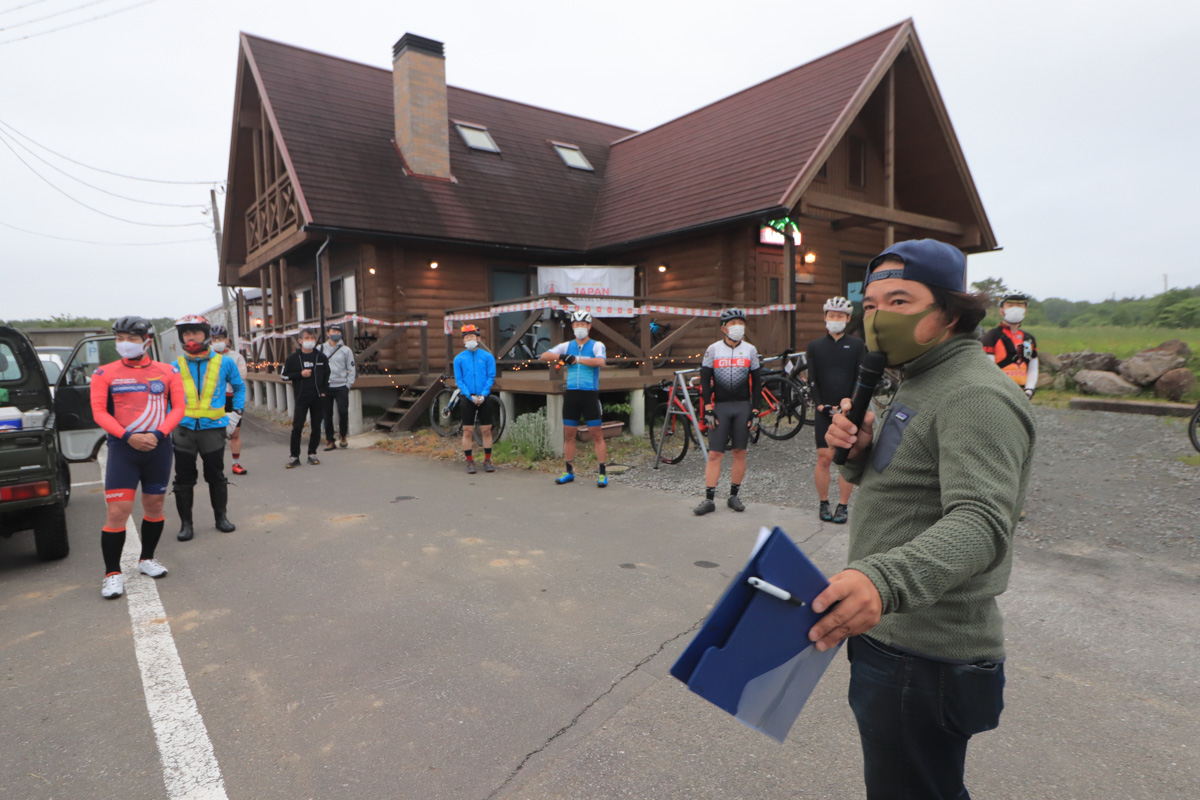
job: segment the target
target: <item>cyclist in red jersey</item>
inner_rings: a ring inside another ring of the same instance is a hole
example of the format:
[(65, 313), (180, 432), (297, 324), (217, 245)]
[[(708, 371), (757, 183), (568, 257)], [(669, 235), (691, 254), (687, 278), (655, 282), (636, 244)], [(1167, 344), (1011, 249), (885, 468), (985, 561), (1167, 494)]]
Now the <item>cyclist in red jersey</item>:
[(168, 572), (153, 555), (164, 526), (163, 503), (170, 477), (173, 448), (169, 434), (182, 421), (185, 405), (184, 388), (177, 368), (152, 360), (145, 352), (154, 330), (148, 321), (140, 317), (126, 315), (112, 325), (120, 360), (97, 368), (91, 377), (90, 398), (94, 420), (109, 434), (105, 486), (107, 516), (100, 540), (106, 568), (101, 595), (109, 600), (123, 595), (124, 584), (120, 561), (137, 487), (141, 483), (143, 514), (139, 568), (142, 573), (157, 579)]

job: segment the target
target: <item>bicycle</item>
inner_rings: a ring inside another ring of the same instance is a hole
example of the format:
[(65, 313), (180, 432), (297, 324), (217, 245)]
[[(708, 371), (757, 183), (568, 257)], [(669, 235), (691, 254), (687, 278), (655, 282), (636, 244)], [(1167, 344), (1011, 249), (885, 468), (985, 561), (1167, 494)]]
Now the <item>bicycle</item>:
[[(762, 394), (765, 407), (758, 413), (759, 423), (757, 430), (775, 440), (787, 440), (794, 437), (807, 421), (810, 425), (815, 420), (810, 387), (798, 374), (807, 368), (807, 361), (803, 354), (798, 354), (793, 363), (778, 370), (771, 370), (764, 373)], [(785, 353), (779, 356), (786, 365), (789, 354)]]
[(1189, 437), (1194, 448), (1200, 452), (1200, 403), (1198, 403), (1190, 419), (1188, 426), (1188, 431)]
[[(662, 463), (674, 465), (680, 463), (687, 454), (689, 443), (694, 441), (696, 435), (688, 419), (668, 412), (673, 406), (678, 412), (687, 413), (687, 406), (677, 395), (674, 381), (664, 380), (659, 383), (660, 391), (667, 391), (667, 401), (658, 404), (651, 413), (648, 431), (654, 451), (659, 452)], [(699, 378), (693, 378), (688, 385), (688, 395), (691, 400), (691, 404), (696, 413), (696, 420), (700, 435), (707, 435), (708, 427), (705, 418), (703, 401), (696, 383)], [(660, 438), (663, 442), (661, 452), (658, 447)]]
[[(650, 323), (651, 343), (652, 348), (669, 334), (672, 326), (668, 323), (659, 323), (657, 319), (651, 319)], [(630, 342), (641, 348), (641, 329), (640, 316), (633, 316), (630, 320)], [(673, 346), (668, 346), (665, 352), (653, 357), (653, 364), (656, 368), (665, 366), (670, 360), (670, 353)]]
[[(458, 388), (447, 388), (440, 391), (434, 398), (429, 409), (429, 419), (431, 427), (440, 437), (455, 437), (461, 435), (463, 425), (461, 420), (455, 412), (462, 396)], [(489, 405), (492, 412), (492, 441), (497, 441), (502, 437), (506, 424), (506, 410), (497, 395), (488, 395), (484, 402)], [(474, 425), (474, 441), (478, 444), (483, 445), (481, 425)]]
[[(535, 360), (544, 352), (550, 348), (550, 341), (548, 337), (539, 337), (534, 329), (523, 335), (504, 358), (512, 360)], [(515, 333), (516, 328), (515, 324), (501, 331), (501, 337), (505, 341)]]

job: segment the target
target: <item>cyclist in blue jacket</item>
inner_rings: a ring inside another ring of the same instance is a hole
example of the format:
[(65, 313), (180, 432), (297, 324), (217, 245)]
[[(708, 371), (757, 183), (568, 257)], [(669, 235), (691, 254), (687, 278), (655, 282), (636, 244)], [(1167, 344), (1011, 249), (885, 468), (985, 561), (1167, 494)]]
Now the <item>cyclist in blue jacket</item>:
[(592, 315), (584, 311), (574, 311), (571, 316), (574, 339), (556, 346), (540, 355), (540, 359), (550, 362), (563, 361), (567, 366), (566, 389), (563, 402), (564, 452), (566, 470), (555, 482), (560, 485), (573, 482), (575, 477), (573, 464), (578, 426), (583, 422), (591, 430), (599, 471), (596, 485), (603, 489), (608, 483), (606, 469), (607, 447), (600, 429), (602, 423), (599, 390), (599, 372), (606, 362), (606, 349), (603, 343), (590, 339)]
[(477, 472), (472, 450), (475, 425), (480, 425), (484, 448), (484, 472), (495, 472), (491, 458), (492, 448), (492, 427), (493, 423), (491, 405), (486, 402), (492, 388), (496, 374), (496, 360), (492, 353), (480, 347), (480, 333), (478, 327), (472, 324), (464, 324), (461, 329), (465, 349), (456, 356), (453, 363), (456, 384), (460, 394), (458, 406), (461, 411), (463, 426), (462, 444), (469, 475)]

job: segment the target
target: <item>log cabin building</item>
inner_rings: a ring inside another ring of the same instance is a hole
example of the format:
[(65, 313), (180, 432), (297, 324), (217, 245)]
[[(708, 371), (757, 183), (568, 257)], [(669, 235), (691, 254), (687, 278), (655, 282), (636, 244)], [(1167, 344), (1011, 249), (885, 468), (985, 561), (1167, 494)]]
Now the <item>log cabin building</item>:
[[(395, 44), (391, 72), (245, 34), (241, 35), (220, 263), (222, 285), (256, 288), (263, 299), (258, 317), (241, 312), (242, 339), (254, 341), (255, 357), (266, 369), (254, 378), (271, 382), (270, 367), (294, 347), (283, 335), (315, 320), (355, 315), (352, 336), (365, 367), (359, 387), (422, 388), (446, 368), (451, 349), (442, 325), (446, 313), (525, 300), (537, 293), (536, 267), (570, 265), (634, 266), (637, 305), (654, 301), (693, 306), (796, 304), (794, 309), (750, 318), (747, 335), (765, 355), (802, 345), (823, 333), (822, 303), (835, 293), (858, 299), (868, 259), (896, 240), (935, 236), (971, 254), (998, 246), (911, 19), (652, 129), (640, 132), (446, 85), (443, 44), (408, 33)], [(716, 337), (715, 322), (679, 319), (668, 352), (683, 359), (696, 356)], [(509, 314), (479, 321), (493, 350), (528, 330), (542, 312)], [(608, 320), (610, 354), (623, 350), (618, 336), (639, 333), (627, 320)], [(651, 368), (644, 364), (624, 381), (606, 377), (609, 388), (640, 388)], [(543, 373), (536, 392), (557, 391)]]

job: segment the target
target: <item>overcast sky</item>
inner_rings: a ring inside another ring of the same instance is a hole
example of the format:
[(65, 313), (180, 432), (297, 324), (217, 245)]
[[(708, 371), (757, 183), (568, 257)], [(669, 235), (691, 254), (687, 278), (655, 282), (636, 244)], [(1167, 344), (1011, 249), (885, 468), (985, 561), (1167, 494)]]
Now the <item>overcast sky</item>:
[[(57, 158), (12, 134), (12, 129), (77, 162), (132, 176), (171, 181), (222, 181), (226, 177), (239, 30), (390, 69), (391, 46), (405, 31), (445, 41), (449, 84), (642, 130), (757, 83), (912, 16), (1003, 252), (971, 257), (971, 280), (994, 275), (1036, 296), (1094, 300), (1157, 293), (1164, 286), (1200, 285), (1200, 261), (1191, 234), (1200, 218), (1200, 44), (1200, 3), (1013, 0), (987, 4), (929, 0), (905, 3), (864, 0), (852, 3), (612, 0), (608, 3), (342, 0), (338, 3), (292, 0), (0, 0), (0, 124), (0, 139), (71, 197), (125, 222), (88, 210), (44, 183), (0, 144), (0, 319), (48, 316), (180, 315), (219, 303), (215, 244), (207, 214), (210, 185), (169, 185), (113, 177)], [(83, 185), (14, 145), (20, 141), (62, 171), (104, 190), (146, 201), (196, 206), (177, 208), (122, 200)], [(15, 231), (8, 225), (65, 238), (123, 244), (112, 246), (66, 242)], [(55, 32), (41, 32), (140, 4), (137, 8)]]

